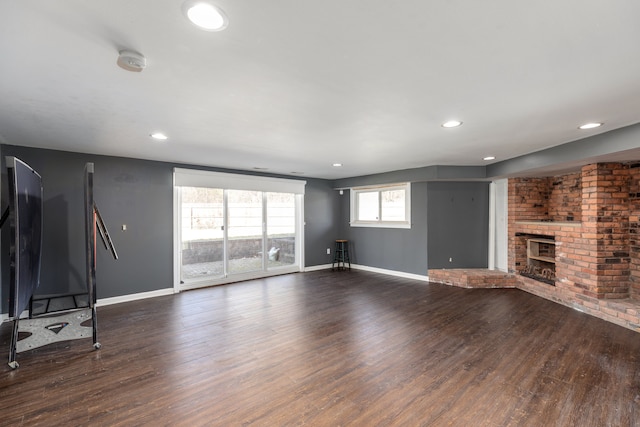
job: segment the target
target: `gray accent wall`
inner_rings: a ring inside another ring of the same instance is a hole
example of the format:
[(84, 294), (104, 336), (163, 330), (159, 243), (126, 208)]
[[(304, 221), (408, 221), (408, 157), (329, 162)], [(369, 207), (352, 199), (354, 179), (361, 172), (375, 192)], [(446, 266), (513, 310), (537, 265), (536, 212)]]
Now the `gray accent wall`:
[[(338, 192), (334, 190), (329, 180), (311, 179), (307, 181), (304, 199), (305, 233), (305, 266), (309, 267), (331, 263), (335, 239), (339, 238), (339, 225), (337, 220), (340, 210), (340, 197)], [(326, 248), (331, 248), (331, 254), (326, 253)]]
[(415, 182), (411, 184), (412, 223), (411, 229), (354, 227), (349, 226), (350, 210), (349, 190), (344, 190), (341, 204), (340, 221), (341, 238), (349, 239), (352, 262), (359, 265), (426, 276), (429, 268), (488, 268), (489, 182), (437, 182)]
[[(40, 295), (82, 292), (86, 289), (86, 267), (84, 219), (84, 167), (86, 162), (95, 162), (94, 198), (109, 231), (119, 256), (115, 261), (98, 241), (96, 278), (98, 299), (169, 288), (173, 287), (173, 210), (172, 165), (157, 162), (2, 145), (2, 156), (15, 156), (26, 162), (42, 175), (44, 198), (44, 226), (41, 277), (41, 285), (36, 294)], [(3, 251), (2, 265), (3, 295), (8, 295), (8, 252)], [(6, 175), (5, 157), (2, 161), (3, 183)], [(3, 246), (7, 246), (8, 233), (3, 233)], [(3, 188), (3, 208), (7, 189)], [(123, 224), (127, 224), (127, 231), (120, 230)]]
[(429, 239), (428, 243), (429, 263), (429, 268), (488, 268), (488, 251), (489, 201), (489, 184), (484, 182), (428, 182), (427, 197), (429, 202), (427, 218)]
[(356, 264), (389, 270), (426, 276), (428, 270), (427, 255), (427, 182), (422, 182), (411, 183), (411, 229), (354, 227), (349, 226), (350, 208), (350, 200), (349, 191), (345, 190), (341, 200), (341, 209), (340, 220), (341, 238), (348, 239), (350, 244), (351, 261)]
[[(97, 264), (97, 298), (105, 298), (165, 289), (173, 287), (173, 168), (189, 166), (161, 162), (58, 151), (8, 145), (2, 145), (2, 178), (2, 211), (7, 207), (6, 156), (15, 156), (26, 162), (42, 175), (44, 191), (44, 227), (41, 280), (37, 295), (84, 292), (86, 280), (84, 218), (84, 167), (87, 162), (95, 163), (94, 196), (118, 252), (119, 259), (115, 261), (103, 247), (98, 249)], [(339, 211), (339, 199), (329, 180), (309, 179), (306, 186), (305, 203), (305, 218), (306, 266), (327, 264), (331, 261), (325, 250), (335, 240), (338, 230), (335, 220)], [(6, 226), (2, 232), (1, 277), (2, 314), (7, 312), (9, 289), (9, 234)], [(198, 169), (240, 173), (246, 172), (199, 167)], [(127, 227), (127, 231), (121, 231), (124, 223)]]

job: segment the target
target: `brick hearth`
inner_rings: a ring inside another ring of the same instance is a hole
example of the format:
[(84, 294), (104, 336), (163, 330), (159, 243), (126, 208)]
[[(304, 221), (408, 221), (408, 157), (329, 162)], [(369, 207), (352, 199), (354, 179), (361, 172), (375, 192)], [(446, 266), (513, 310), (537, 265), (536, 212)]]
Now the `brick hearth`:
[(513, 274), (484, 269), (429, 269), (429, 281), (464, 288), (517, 288), (556, 302), (635, 331), (640, 332), (640, 305), (637, 301), (629, 299), (625, 300), (620, 299), (614, 300), (582, 299), (574, 300), (563, 298), (557, 287), (547, 285), (543, 286), (537, 285), (533, 279), (529, 279)]
[(515, 275), (502, 272), (497, 270), (477, 269), (433, 269), (429, 271), (429, 281), (465, 288), (513, 288), (517, 287), (517, 279)]

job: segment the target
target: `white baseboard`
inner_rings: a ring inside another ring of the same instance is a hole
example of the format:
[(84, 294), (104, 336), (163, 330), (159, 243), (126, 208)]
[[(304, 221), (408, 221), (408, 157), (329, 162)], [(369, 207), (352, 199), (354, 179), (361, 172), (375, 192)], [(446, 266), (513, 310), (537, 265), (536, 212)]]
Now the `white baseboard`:
[(324, 264), (326, 265), (321, 265), (309, 266), (304, 268), (304, 272), (309, 272), (323, 270), (331, 268), (331, 264)]
[(97, 307), (115, 304), (132, 301), (161, 296), (171, 295), (175, 293), (173, 288), (166, 288), (168, 289), (163, 289), (152, 291), (132, 294), (100, 299), (98, 299), (96, 305)]
[[(96, 305), (98, 307), (132, 301), (174, 294), (174, 288), (168, 288), (159, 290), (112, 297), (108, 298), (98, 299)], [(7, 313), (2, 313), (0, 316), (0, 323), (11, 320)], [(22, 313), (20, 318), (28, 318), (29, 313), (26, 311)]]
[(353, 269), (367, 271), (399, 277), (417, 280), (429, 282), (429, 277), (425, 275), (421, 275), (410, 273), (392, 270), (378, 268), (374, 267), (352, 264), (351, 266)]
[[(351, 268), (355, 269), (394, 276), (399, 277), (423, 281), (429, 281), (429, 276), (421, 275), (410, 273), (379, 268), (355, 264), (351, 264)], [(305, 267), (304, 272), (319, 271), (317, 270), (331, 269), (333, 265), (329, 264), (321, 265)]]

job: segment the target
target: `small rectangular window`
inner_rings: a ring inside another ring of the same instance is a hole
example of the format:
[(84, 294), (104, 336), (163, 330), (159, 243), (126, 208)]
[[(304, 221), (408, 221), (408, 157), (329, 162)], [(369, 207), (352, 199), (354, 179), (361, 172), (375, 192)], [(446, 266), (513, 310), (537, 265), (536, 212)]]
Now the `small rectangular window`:
[(410, 183), (403, 183), (383, 186), (351, 188), (351, 226), (364, 227), (410, 228)]

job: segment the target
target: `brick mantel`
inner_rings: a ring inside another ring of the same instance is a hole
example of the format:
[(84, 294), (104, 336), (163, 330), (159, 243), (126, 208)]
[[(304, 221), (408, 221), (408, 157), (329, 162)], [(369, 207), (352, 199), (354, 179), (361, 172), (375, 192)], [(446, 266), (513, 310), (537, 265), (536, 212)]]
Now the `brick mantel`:
[(547, 228), (552, 231), (558, 227), (581, 227), (583, 223), (573, 221), (567, 222), (543, 221), (516, 221), (515, 224), (518, 225), (532, 225), (538, 228), (543, 229)]

